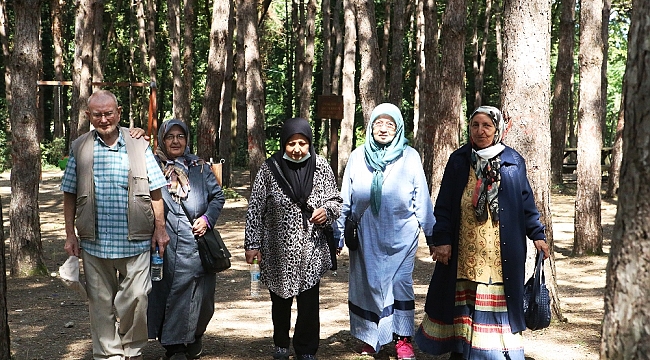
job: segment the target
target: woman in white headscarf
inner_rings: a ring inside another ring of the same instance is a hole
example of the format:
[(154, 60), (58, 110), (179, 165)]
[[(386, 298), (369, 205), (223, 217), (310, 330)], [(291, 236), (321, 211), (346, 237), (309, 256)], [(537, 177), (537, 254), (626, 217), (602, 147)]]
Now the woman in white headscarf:
[[(415, 359), (411, 340), (414, 330), (414, 317), (415, 301), (412, 276), (420, 229), (424, 229), (425, 235), (431, 235), (434, 222), (433, 211), (428, 189), (419, 154), (408, 145), (404, 133), (404, 122), (400, 111), (394, 104), (384, 103), (374, 109), (368, 124), (365, 145), (353, 151), (346, 166), (341, 193), (343, 200), (341, 216), (337, 222), (335, 234), (343, 233), (346, 216), (358, 222), (359, 248), (350, 252), (349, 299), (350, 329), (352, 335), (364, 342), (361, 354), (372, 354), (379, 351), (382, 346), (394, 340), (398, 359)], [(344, 240), (339, 234), (341, 248)]]
[(508, 125), (499, 109), (491, 106), (481, 106), (472, 113), (469, 123), (470, 142), (452, 153), (446, 166), (434, 212), (437, 220), (432, 237), (427, 239), (432, 257), (436, 264), (429, 288), (425, 308), (426, 314), (415, 336), (418, 347), (425, 352), (437, 355), (451, 352), (450, 359), (517, 359), (524, 360), (523, 342), (521, 332), (526, 328), (523, 313), (523, 292), (527, 238), (532, 239), (537, 250), (549, 255), (549, 248), (545, 241), (544, 227), (539, 220), (539, 215), (527, 177), (525, 161), (516, 151), (502, 143)]

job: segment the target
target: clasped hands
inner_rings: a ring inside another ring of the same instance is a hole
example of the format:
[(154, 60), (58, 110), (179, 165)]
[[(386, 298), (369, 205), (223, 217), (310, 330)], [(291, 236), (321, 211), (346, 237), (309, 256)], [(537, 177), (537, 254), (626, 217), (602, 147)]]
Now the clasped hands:
[[(446, 245), (436, 246), (430, 245), (429, 248), (430, 255), (433, 261), (439, 261), (446, 265), (448, 265), (449, 260), (451, 256), (451, 245)], [(544, 259), (548, 258), (550, 253), (550, 249), (548, 245), (545, 240), (535, 240), (534, 245), (537, 251), (544, 251)]]

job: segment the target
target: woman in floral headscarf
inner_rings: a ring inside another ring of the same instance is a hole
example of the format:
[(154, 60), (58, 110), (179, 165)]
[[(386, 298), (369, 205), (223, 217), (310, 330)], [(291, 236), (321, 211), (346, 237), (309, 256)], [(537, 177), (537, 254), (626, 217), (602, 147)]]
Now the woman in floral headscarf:
[[(398, 360), (415, 359), (411, 338), (414, 332), (414, 319), (415, 301), (412, 275), (420, 230), (424, 230), (425, 235), (430, 235), (435, 221), (426, 179), (418, 152), (409, 146), (404, 135), (404, 123), (400, 110), (393, 104), (385, 103), (377, 106), (371, 114), (364, 146), (353, 151), (346, 166), (341, 193), (343, 200), (342, 210), (334, 234), (343, 233), (346, 216), (358, 222), (359, 246), (356, 250), (350, 249), (349, 296), (350, 333), (364, 343), (361, 350), (361, 354), (374, 354), (384, 345), (394, 341)], [(342, 237), (339, 246), (344, 246)]]
[(532, 239), (537, 250), (549, 255), (549, 248), (545, 241), (544, 227), (539, 220), (539, 215), (527, 177), (525, 161), (516, 151), (502, 143), (508, 125), (499, 109), (489, 106), (481, 106), (472, 113), (469, 124), (470, 143), (452, 153), (446, 166), (434, 211), (437, 220), (432, 237), (427, 239), (432, 257), (436, 264), (429, 288), (425, 307), (426, 315), (415, 336), (419, 349), (437, 355), (451, 352), (450, 359), (524, 359), (522, 332), (525, 328), (523, 309), (523, 291), (527, 238)]
[(159, 130), (156, 156), (168, 183), (162, 193), (165, 206), (166, 229), (171, 240), (164, 253), (164, 273), (162, 281), (154, 281), (149, 297), (148, 318), (149, 338), (158, 339), (166, 350), (166, 357), (173, 360), (198, 359), (202, 352), (202, 337), (214, 312), (214, 300), (216, 281), (216, 275), (204, 273), (194, 236), (200, 236), (214, 226), (223, 208), (225, 200), (222, 190), (208, 164), (190, 152), (188, 145), (189, 133), (186, 123), (176, 119), (164, 121)]

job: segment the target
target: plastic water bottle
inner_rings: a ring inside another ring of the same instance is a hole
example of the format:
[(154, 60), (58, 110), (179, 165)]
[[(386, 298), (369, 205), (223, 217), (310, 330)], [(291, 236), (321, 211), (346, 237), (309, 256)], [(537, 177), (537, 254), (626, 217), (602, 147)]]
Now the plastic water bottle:
[(163, 276), (163, 258), (160, 256), (158, 247), (156, 247), (156, 252), (152, 253), (151, 260), (151, 280), (154, 281), (158, 281), (162, 280)]
[(260, 268), (256, 257), (250, 267), (250, 287), (251, 297), (255, 298), (260, 296)]

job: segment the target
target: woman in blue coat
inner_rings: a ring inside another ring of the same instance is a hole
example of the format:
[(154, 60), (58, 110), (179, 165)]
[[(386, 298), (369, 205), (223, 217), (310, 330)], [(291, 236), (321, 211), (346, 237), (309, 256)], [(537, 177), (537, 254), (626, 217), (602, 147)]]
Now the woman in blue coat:
[(436, 219), (432, 238), (427, 239), (432, 257), (436, 264), (427, 295), (424, 319), (415, 336), (416, 342), (421, 350), (436, 355), (451, 352), (450, 359), (524, 359), (522, 332), (526, 328), (523, 313), (523, 292), (527, 239), (532, 239), (537, 250), (549, 255), (549, 249), (526, 173), (525, 160), (515, 150), (502, 144), (507, 124), (498, 108), (482, 106), (475, 110), (470, 118), (470, 143), (453, 152), (446, 166), (434, 211)]
[(166, 350), (166, 357), (175, 360), (196, 359), (200, 357), (202, 350), (202, 337), (213, 314), (216, 276), (203, 271), (194, 235), (201, 236), (215, 225), (225, 203), (223, 192), (209, 166), (195, 155), (190, 153), (188, 145), (189, 132), (186, 124), (176, 118), (163, 122), (159, 130), (156, 155), (168, 183), (163, 189), (166, 227), (170, 242), (164, 253), (164, 274), (162, 280), (153, 282), (152, 290), (149, 295), (148, 322), (149, 338), (157, 338)]

